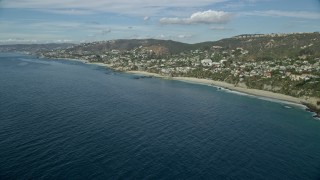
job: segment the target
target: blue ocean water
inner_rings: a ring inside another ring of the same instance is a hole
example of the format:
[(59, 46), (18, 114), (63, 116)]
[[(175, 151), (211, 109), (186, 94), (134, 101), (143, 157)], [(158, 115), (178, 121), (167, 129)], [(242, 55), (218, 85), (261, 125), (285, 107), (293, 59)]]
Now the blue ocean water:
[(320, 179), (320, 121), (312, 118), (312, 115), (299, 106), (288, 105), (225, 92), (213, 87), (155, 78), (137, 78), (133, 75), (114, 72), (105, 68), (73, 61), (37, 59), (31, 56), (12, 54), (0, 54), (0, 179), (291, 179)]

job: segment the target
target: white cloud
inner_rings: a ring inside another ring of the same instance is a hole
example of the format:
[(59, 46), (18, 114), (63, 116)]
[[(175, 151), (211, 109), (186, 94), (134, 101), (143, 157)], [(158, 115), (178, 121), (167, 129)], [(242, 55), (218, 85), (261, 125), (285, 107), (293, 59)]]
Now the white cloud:
[(21, 22), (10, 21), (0, 20), (0, 38), (1, 44), (28, 43), (32, 43), (32, 40), (38, 40), (37, 44), (38, 43), (55, 42), (59, 42), (56, 40), (72, 39), (70, 40), (76, 41), (85, 40), (96, 41), (104, 39), (125, 39), (130, 37), (133, 33), (146, 34), (150, 31), (150, 26), (140, 25), (132, 26), (128, 27), (127, 25), (116, 25), (104, 24), (96, 22), (87, 22), (89, 21), (81, 22), (57, 21), (29, 21), (25, 24), (23, 24), (23, 29), (21, 29)]
[(232, 29), (224, 27), (225, 26), (212, 26), (208, 29), (216, 31), (221, 31), (232, 30)]
[(224, 9), (233, 10), (237, 10), (248, 7), (252, 7), (251, 8), (255, 6), (260, 2), (267, 2), (271, 0), (240, 0), (242, 1), (238, 0), (240, 1), (229, 1), (225, 3), (223, 7)]
[(154, 37), (157, 39), (165, 39), (169, 37), (165, 36), (167, 35), (161, 34)]
[(184, 19), (178, 18), (161, 18), (160, 21), (160, 23), (165, 24), (187, 24)]
[(54, 0), (56, 1), (48, 0), (2, 0), (2, 8), (29, 8), (43, 10), (49, 10), (54, 13), (80, 14), (103, 12), (115, 13), (120, 14), (127, 14), (144, 16), (157, 15), (163, 14), (164, 10), (172, 9), (170, 11), (176, 11), (176, 8), (192, 8), (203, 7), (216, 4), (221, 2), (230, 1), (228, 0), (199, 0), (195, 1), (185, 0), (163, 0), (159, 1), (147, 0), (119, 0), (115, 1), (99, 0)]
[(19, 43), (23, 44), (36, 43), (39, 41), (35, 39), (28, 39), (28, 40), (20, 38), (10, 38), (8, 39), (0, 39), (0, 44), (15, 44)]
[(0, 33), (0, 44), (22, 44), (41, 43), (59, 43), (76, 42), (76, 41), (66, 38), (59, 36), (48, 34), (39, 34), (33, 35), (35, 34), (30, 34), (12, 33), (10, 38), (5, 38), (4, 34)]
[(47, 40), (30, 39), (16, 38), (11, 38), (7, 39), (0, 39), (0, 44), (26, 44), (43, 43), (76, 43), (75, 41), (68, 39), (63, 39)]
[(44, 11), (46, 12), (58, 14), (71, 15), (87, 15), (94, 14), (94, 12), (92, 11), (87, 10), (73, 9), (45, 9), (47, 10), (42, 10), (40, 11)]
[(182, 34), (178, 35), (178, 38), (182, 39), (189, 38), (193, 37), (193, 35), (187, 34)]
[(260, 11), (248, 12), (240, 13), (243, 15), (256, 16), (260, 16), (277, 17), (287, 17), (294, 18), (311, 19), (320, 19), (320, 13), (316, 12), (298, 11), (285, 11), (273, 10), (269, 10), (267, 11)]
[(170, 18), (161, 18), (160, 21), (161, 24), (201, 24), (199, 23), (208, 24), (215, 24), (226, 23), (230, 21), (232, 17), (232, 14), (228, 12), (208, 10), (209, 11), (198, 12), (194, 13), (188, 18), (176, 18), (178, 17)]

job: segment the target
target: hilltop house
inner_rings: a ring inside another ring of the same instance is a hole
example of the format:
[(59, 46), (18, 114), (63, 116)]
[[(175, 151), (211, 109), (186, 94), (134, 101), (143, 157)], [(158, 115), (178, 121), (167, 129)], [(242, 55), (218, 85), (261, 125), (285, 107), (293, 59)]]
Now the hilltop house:
[(201, 59), (201, 64), (204, 66), (212, 66), (212, 60), (210, 59), (203, 59), (202, 61)]

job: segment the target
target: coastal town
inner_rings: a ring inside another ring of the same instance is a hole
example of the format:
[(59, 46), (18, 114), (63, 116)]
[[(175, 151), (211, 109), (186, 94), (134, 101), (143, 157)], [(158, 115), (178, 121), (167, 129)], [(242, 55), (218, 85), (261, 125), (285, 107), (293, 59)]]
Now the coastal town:
[[(285, 94), (296, 97), (308, 96), (313, 97), (320, 97), (320, 57), (316, 57), (308, 54), (308, 48), (313, 47), (312, 43), (299, 47), (302, 53), (298, 56), (294, 58), (290, 57), (275, 59), (269, 59), (265, 60), (250, 58), (250, 51), (241, 47), (236, 47), (233, 49), (227, 49), (221, 46), (212, 46), (208, 49), (204, 50), (198, 49), (184, 51), (177, 54), (168, 54), (164, 47), (155, 45), (151, 46), (141, 46), (128, 50), (122, 50), (114, 49), (107, 51), (96, 53), (92, 51), (65, 49), (42, 52), (40, 55), (49, 58), (61, 58), (80, 59), (89, 62), (98, 62), (106, 64), (112, 69), (120, 71), (144, 71), (170, 77), (191, 77), (215, 80), (230, 83), (243, 88), (251, 88), (265, 90)], [(80, 45), (83, 50), (90, 46), (109, 43), (115, 43), (112, 41), (102, 42), (85, 43)], [(250, 37), (249, 35), (235, 36), (234, 39), (242, 39)], [(251, 35), (257, 38), (262, 38), (266, 35)], [(278, 34), (279, 37), (284, 37), (285, 35)], [(271, 46), (269, 42), (264, 46)], [(276, 35), (270, 35), (271, 38)]]
[(320, 54), (318, 50), (320, 47), (320, 32), (312, 33), (272, 34), (249, 34), (241, 35), (213, 42), (206, 42), (195, 44), (187, 44), (179, 42), (167, 40), (143, 39), (114, 40), (102, 41), (78, 44), (53, 44), (44, 49), (40, 49), (33, 45), (26, 45), (0, 46), (0, 51), (9, 52), (14, 52), (18, 51), (50, 59), (74, 59), (81, 60), (87, 63), (98, 63), (107, 66), (116, 71), (145, 73), (146, 76), (153, 75), (174, 79), (181, 78), (192, 78), (204, 81), (208, 84), (214, 82), (220, 86), (244, 92), (258, 90), (273, 94), (267, 95), (267, 97), (273, 97), (277, 94), (289, 96), (292, 98), (276, 98), (288, 101), (306, 104), (311, 109), (318, 111), (320, 108)]

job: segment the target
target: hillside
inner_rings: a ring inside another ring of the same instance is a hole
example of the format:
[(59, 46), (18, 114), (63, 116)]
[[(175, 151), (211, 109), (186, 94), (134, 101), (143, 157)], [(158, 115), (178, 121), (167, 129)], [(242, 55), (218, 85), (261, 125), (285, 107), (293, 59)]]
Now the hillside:
[(124, 51), (129, 51), (137, 49), (151, 50), (155, 52), (159, 55), (167, 55), (176, 54), (187, 50), (191, 50), (193, 48), (188, 44), (187, 44), (170, 40), (142, 39), (144, 40), (138, 39), (119, 39), (121, 40), (102, 41), (98, 42), (86, 43), (67, 49), (67, 51), (71, 52), (86, 53), (100, 54), (105, 52), (109, 52), (113, 50)]
[[(75, 54), (92, 54), (99, 55), (116, 50), (121, 52), (137, 50), (138, 51), (148, 51), (153, 52), (156, 56), (165, 57), (172, 55), (177, 55), (183, 52), (186, 53), (196, 50), (216, 52), (235, 51), (234, 54), (239, 60), (248, 60), (261, 61), (288, 58), (293, 58), (300, 57), (303, 59), (318, 57), (320, 57), (320, 33), (316, 32), (314, 33), (277, 34), (269, 34), (265, 35), (261, 34), (241, 35), (212, 42), (211, 41), (193, 44), (189, 44), (168, 40), (144, 39), (122, 39), (118, 40), (104, 41), (80, 44), (66, 49), (67, 52)], [(247, 51), (247, 54), (240, 54), (240, 49)], [(236, 51), (238, 48), (239, 52)]]
[(224, 39), (217, 41), (212, 44), (215, 46), (220, 46), (226, 50), (241, 48), (249, 51), (245, 58), (260, 60), (266, 60), (288, 58), (294, 58), (305, 55), (307, 56), (318, 57), (320, 56), (320, 33), (316, 32), (314, 33), (302, 33), (288, 34), (284, 34), (276, 35), (278, 34), (262, 35), (240, 35), (232, 38)]
[[(64, 50), (69, 53), (74, 54), (84, 54), (101, 55), (116, 50), (120, 52), (130, 51), (151, 52), (157, 57), (165, 57), (182, 53), (188, 53), (197, 50), (215, 52), (219, 53), (233, 51), (233, 55), (239, 60), (250, 61), (260, 61), (289, 58), (301, 57), (301, 59), (312, 59), (316, 57), (320, 57), (320, 35), (319, 31), (314, 33), (275, 34), (246, 34), (224, 39), (217, 41), (212, 41), (190, 44), (168, 40), (146, 39), (124, 39), (86, 43), (77, 45), (71, 44), (29, 44), (7, 45), (0, 45), (0, 52), (24, 52), (35, 53), (56, 50)], [(240, 49), (248, 52), (244, 54), (240, 54)]]

